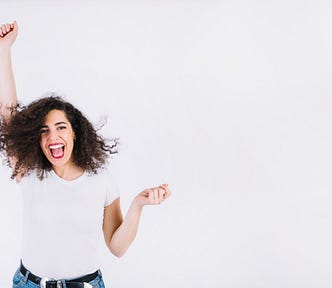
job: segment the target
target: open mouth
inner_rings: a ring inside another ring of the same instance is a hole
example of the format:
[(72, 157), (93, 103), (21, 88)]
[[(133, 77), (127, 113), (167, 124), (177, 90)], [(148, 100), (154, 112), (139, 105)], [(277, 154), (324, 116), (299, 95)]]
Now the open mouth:
[(54, 159), (59, 159), (63, 157), (64, 155), (64, 144), (60, 144), (61, 143), (57, 144), (52, 144), (48, 146), (50, 150), (50, 152), (51, 154)]

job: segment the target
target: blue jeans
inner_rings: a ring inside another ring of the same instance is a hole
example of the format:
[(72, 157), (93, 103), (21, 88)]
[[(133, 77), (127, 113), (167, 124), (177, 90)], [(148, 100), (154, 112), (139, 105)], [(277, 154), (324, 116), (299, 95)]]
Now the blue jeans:
[[(27, 279), (28, 275), (28, 272), (25, 276), (20, 272), (20, 268), (18, 268), (15, 273), (13, 277), (13, 283), (12, 288), (40, 288), (40, 286)], [(102, 278), (102, 274), (100, 270), (98, 270), (98, 276), (93, 280), (87, 283), (89, 283), (94, 288), (105, 288), (105, 286)], [(58, 279), (61, 280), (63, 279)], [(69, 280), (71, 279), (66, 279)]]

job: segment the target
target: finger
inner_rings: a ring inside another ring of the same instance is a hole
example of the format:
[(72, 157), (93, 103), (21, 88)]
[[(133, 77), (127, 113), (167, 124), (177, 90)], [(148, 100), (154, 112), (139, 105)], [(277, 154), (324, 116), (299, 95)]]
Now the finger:
[(168, 198), (171, 194), (171, 190), (169, 189), (168, 184), (166, 188), (164, 185), (165, 191), (165, 193), (163, 197), (164, 197), (164, 200)]
[(169, 185), (167, 184), (162, 184), (161, 186), (167, 190), (169, 189)]
[(11, 28), (10, 30), (10, 24), (6, 24), (6, 32), (10, 32)]
[(162, 186), (161, 189), (160, 198), (160, 202), (162, 202), (166, 199), (167, 199), (170, 194), (169, 188), (168, 190), (166, 187)]
[(161, 184), (160, 189), (162, 189), (162, 195), (161, 195), (163, 198), (164, 200), (164, 197), (166, 194), (168, 190), (168, 188), (163, 185), (162, 186)]
[(166, 183), (160, 185), (160, 187), (162, 187), (167, 188), (168, 186), (168, 184), (164, 184)]
[(6, 29), (6, 27), (4, 23), (2, 26), (1, 24), (1, 28), (3, 35), (6, 35), (7, 34)]
[(4, 35), (8, 34), (9, 31), (7, 31), (7, 27), (6, 24), (3, 24), (2, 27), (2, 31)]
[(168, 190), (164, 195), (164, 200), (165, 200), (171, 195), (171, 191)]
[(159, 200), (159, 191), (158, 190), (160, 189), (156, 188), (158, 189), (154, 189), (154, 203), (157, 204), (158, 204)]
[(164, 200), (164, 196), (166, 193), (166, 191), (165, 190), (161, 188), (160, 190), (159, 188), (158, 202), (159, 204), (163, 202)]
[(153, 190), (149, 190), (148, 193), (148, 199), (149, 199), (152, 204), (154, 200), (154, 195)]
[(16, 19), (13, 23), (13, 30), (16, 31), (18, 30), (18, 25)]
[(163, 184), (162, 183), (161, 188), (162, 186), (165, 191), (165, 195), (168, 194), (170, 194), (170, 190), (168, 184)]
[(3, 37), (2, 29), (0, 27), (0, 37)]

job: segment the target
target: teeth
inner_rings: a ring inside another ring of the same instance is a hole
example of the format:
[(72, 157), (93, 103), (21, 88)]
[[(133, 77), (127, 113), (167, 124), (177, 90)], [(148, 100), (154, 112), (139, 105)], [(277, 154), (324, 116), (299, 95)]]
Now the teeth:
[(50, 145), (49, 148), (51, 149), (55, 149), (65, 146), (62, 144), (57, 144), (55, 145)]

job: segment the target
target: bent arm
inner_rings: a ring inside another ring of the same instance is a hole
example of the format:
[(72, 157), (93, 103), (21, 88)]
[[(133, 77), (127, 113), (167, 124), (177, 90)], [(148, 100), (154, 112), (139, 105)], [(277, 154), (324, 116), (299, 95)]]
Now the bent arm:
[(166, 183), (161, 186), (145, 190), (137, 195), (132, 202), (128, 210), (124, 219), (122, 221), (122, 216), (120, 206), (120, 202), (119, 198), (110, 205), (105, 208), (104, 215), (104, 226), (103, 226), (105, 241), (108, 248), (115, 256), (120, 257), (126, 252), (134, 240), (137, 234), (140, 219), (144, 205), (157, 205), (162, 203), (165, 199), (169, 197), (171, 193)]
[(122, 215), (120, 207), (120, 201), (118, 197), (110, 206), (105, 207), (104, 214), (104, 222), (103, 227), (105, 242), (107, 246), (114, 256), (121, 257), (125, 253), (135, 238), (136, 237), (139, 221), (142, 209), (132, 204), (127, 213), (124, 219), (122, 219)]
[(17, 23), (15, 22), (11, 24), (2, 25), (0, 29), (0, 92), (0, 114), (3, 119), (7, 120), (11, 117), (12, 108), (17, 105), (17, 98), (16, 89), (11, 59), (11, 47), (15, 40), (17, 36), (18, 30)]

